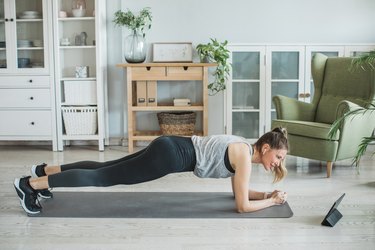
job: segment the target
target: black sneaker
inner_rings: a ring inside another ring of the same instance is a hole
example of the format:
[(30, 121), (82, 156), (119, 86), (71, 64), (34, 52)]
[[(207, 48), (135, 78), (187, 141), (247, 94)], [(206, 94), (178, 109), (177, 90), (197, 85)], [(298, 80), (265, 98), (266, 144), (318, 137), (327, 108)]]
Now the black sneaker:
[(44, 170), (44, 168), (48, 165), (45, 163), (41, 163), (43, 164), (36, 165), (32, 165), (31, 169), (31, 173), (32, 177), (39, 177), (46, 176), (46, 174)]
[(20, 199), (20, 201), (21, 205), (26, 212), (30, 214), (36, 214), (40, 213), (42, 208), (41, 209), (37, 195), (38, 192), (33, 189), (30, 185), (29, 182), (30, 176), (26, 177), (24, 177), (20, 179), (15, 179), (14, 184), (14, 186)]
[[(31, 173), (32, 177), (36, 177), (35, 178), (39, 177), (46, 176), (44, 169), (47, 165), (46, 163), (43, 163), (39, 165), (33, 165), (31, 168)], [(53, 193), (48, 190), (48, 189), (38, 190), (38, 196), (45, 199), (53, 198)]]

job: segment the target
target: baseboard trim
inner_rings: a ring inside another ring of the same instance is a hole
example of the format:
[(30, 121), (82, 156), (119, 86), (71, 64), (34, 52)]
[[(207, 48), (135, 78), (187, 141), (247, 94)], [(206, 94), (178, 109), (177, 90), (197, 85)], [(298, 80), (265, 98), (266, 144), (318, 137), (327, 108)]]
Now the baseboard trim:
[[(5, 141), (0, 141), (0, 146), (52, 146), (52, 142), (50, 141), (7, 141), (3, 140)], [(111, 137), (113, 138), (109, 138), (109, 145), (105, 145), (108, 146), (119, 146), (128, 147), (128, 141), (126, 138), (120, 137)], [(89, 140), (73, 140), (69, 142), (71, 146), (77, 145), (78, 146), (87, 146), (98, 145), (98, 142), (93, 140), (87, 141)], [(150, 142), (151, 141), (137, 141), (135, 146), (143, 147), (147, 146)]]

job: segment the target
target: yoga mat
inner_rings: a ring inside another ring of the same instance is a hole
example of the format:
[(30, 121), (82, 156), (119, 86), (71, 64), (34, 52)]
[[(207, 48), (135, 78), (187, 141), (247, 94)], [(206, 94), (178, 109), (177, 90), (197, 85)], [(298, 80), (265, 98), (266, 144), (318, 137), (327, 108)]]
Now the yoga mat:
[(282, 205), (269, 207), (265, 209), (250, 213), (241, 213), (236, 212), (234, 198), (232, 193), (198, 192), (54, 192), (54, 198), (50, 199), (42, 200), (41, 204), (43, 208), (41, 213), (33, 216), (40, 217), (68, 217), (91, 218), (288, 218), (293, 216), (293, 212), (287, 202)]

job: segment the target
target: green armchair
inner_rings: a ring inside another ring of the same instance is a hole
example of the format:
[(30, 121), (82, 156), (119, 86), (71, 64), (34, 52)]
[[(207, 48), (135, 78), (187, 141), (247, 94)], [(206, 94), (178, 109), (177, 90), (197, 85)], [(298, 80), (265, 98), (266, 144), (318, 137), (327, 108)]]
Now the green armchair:
[(359, 145), (363, 137), (371, 135), (375, 127), (375, 114), (370, 112), (363, 114), (356, 115), (344, 121), (338, 132), (332, 139), (328, 138), (328, 134), (334, 121), (339, 118), (345, 113), (352, 110), (365, 108), (371, 103), (375, 103), (375, 84), (374, 71), (360, 69), (353, 71), (349, 70), (352, 58), (329, 58), (322, 54), (318, 53), (313, 57), (312, 64), (312, 74), (314, 82), (314, 95), (311, 103), (307, 103), (283, 96), (274, 96), (273, 101), (276, 107), (277, 119), (272, 121), (272, 128), (281, 126), (286, 128), (288, 132), (289, 146), (289, 154), (305, 158), (318, 160), (327, 162), (327, 177), (331, 177), (332, 165), (335, 161), (347, 159), (355, 156)]

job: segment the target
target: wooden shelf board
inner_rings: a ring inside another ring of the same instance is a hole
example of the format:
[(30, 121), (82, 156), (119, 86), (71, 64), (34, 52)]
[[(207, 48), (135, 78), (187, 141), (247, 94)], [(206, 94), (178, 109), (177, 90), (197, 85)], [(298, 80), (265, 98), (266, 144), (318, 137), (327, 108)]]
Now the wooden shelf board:
[(142, 63), (136, 64), (124, 63), (118, 64), (115, 66), (120, 67), (148, 67), (157, 66), (161, 67), (170, 66), (197, 66), (195, 67), (200, 66), (213, 67), (218, 65), (215, 63), (206, 63), (188, 62), (184, 63), (178, 62), (180, 63)]
[(131, 109), (133, 111), (203, 111), (204, 108), (202, 104), (196, 104), (189, 106), (173, 106), (171, 103), (170, 105), (166, 105), (150, 106), (132, 106)]

